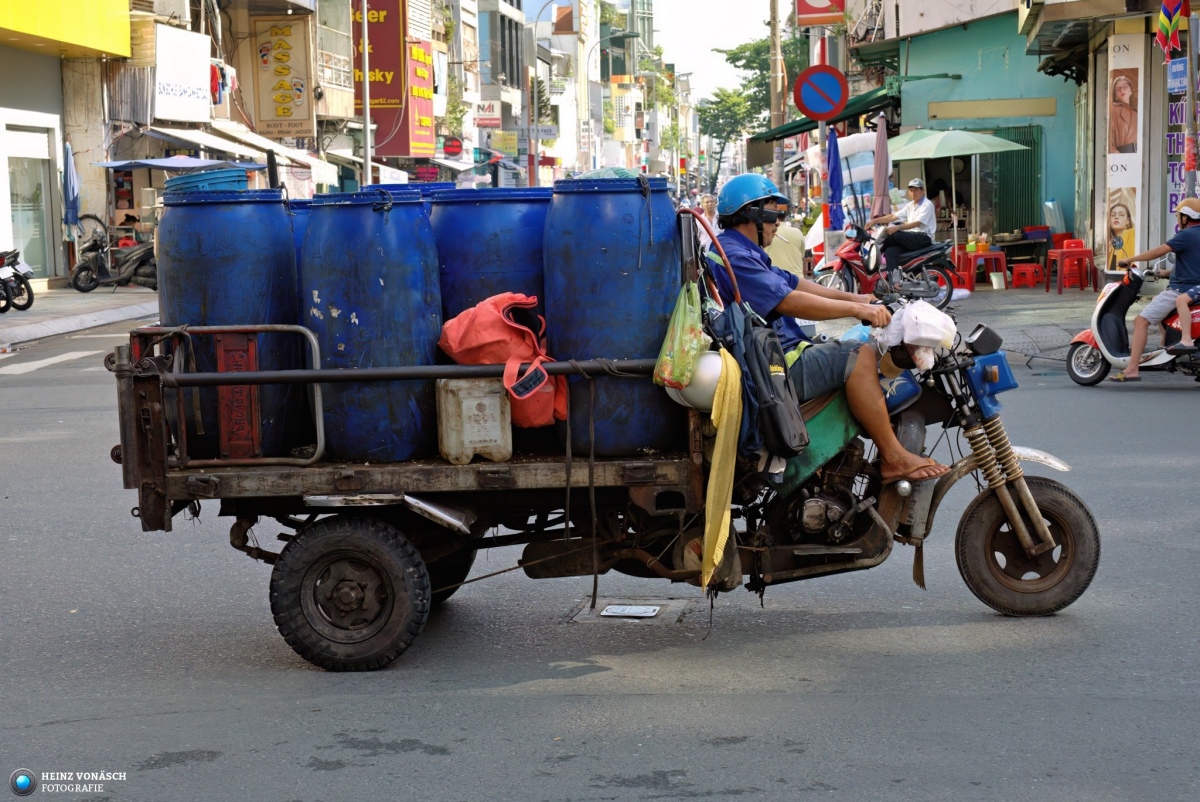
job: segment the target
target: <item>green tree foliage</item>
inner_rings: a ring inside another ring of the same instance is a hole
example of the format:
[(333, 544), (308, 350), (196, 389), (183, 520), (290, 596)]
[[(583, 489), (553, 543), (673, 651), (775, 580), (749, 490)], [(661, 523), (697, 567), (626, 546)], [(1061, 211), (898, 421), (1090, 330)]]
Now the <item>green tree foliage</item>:
[[(729, 64), (745, 74), (742, 87), (755, 117), (770, 119), (770, 43), (769, 36), (751, 41), (730, 49), (716, 49), (715, 52), (721, 53)], [(786, 73), (786, 90), (790, 96), (791, 88), (800, 72), (808, 67), (808, 42), (807, 38), (793, 36), (788, 32), (783, 32), (781, 41)], [(790, 117), (797, 117), (799, 113), (789, 100), (787, 107)]]
[(443, 120), (446, 128), (452, 136), (463, 137), (463, 127), (466, 111), (466, 105), (463, 100), (462, 84), (451, 70), (448, 78), (446, 111)]
[(661, 47), (655, 47), (656, 58), (652, 59), (643, 57), (640, 61), (638, 69), (639, 73), (654, 73), (652, 78), (646, 77), (645, 97), (647, 109), (654, 109), (658, 107), (671, 108), (677, 105), (674, 87), (662, 61), (662, 52)]
[(538, 122), (544, 124), (549, 124), (554, 122), (553, 112), (551, 108), (551, 103), (550, 96), (547, 85), (542, 79), (534, 77), (536, 90)]
[(601, 24), (607, 24), (615, 28), (623, 29), (627, 22), (625, 14), (618, 10), (615, 4), (601, 0), (600, 5), (600, 20)]
[(745, 93), (741, 90), (718, 88), (713, 97), (698, 104), (697, 111), (701, 133), (712, 138), (716, 145), (715, 157), (711, 154), (708, 163), (710, 191), (715, 190), (716, 177), (719, 172), (725, 147), (728, 143), (741, 137), (746, 130), (755, 124), (758, 116), (751, 107)]

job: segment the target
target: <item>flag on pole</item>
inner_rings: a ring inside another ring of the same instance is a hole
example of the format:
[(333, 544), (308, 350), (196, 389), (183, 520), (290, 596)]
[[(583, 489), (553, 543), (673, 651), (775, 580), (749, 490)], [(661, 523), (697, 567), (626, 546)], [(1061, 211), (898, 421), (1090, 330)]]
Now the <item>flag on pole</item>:
[(1178, 31), (1181, 18), (1190, 15), (1189, 0), (1163, 0), (1159, 15), (1158, 30), (1156, 37), (1157, 42), (1164, 52), (1164, 63), (1171, 61), (1171, 51), (1181, 49)]

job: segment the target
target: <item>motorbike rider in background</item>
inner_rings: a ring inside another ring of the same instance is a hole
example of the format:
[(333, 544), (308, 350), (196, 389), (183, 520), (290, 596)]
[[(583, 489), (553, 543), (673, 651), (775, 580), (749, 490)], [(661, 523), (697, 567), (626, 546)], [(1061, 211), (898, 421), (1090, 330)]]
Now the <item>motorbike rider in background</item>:
[(1153, 260), (1174, 252), (1176, 261), (1167, 289), (1154, 296), (1134, 320), (1129, 367), (1108, 380), (1119, 382), (1140, 381), (1139, 367), (1146, 348), (1150, 325), (1158, 325), (1176, 308), (1180, 308), (1181, 330), (1184, 338), (1181, 343), (1168, 349), (1168, 353), (1178, 355), (1196, 350), (1194, 344), (1189, 348), (1179, 347), (1191, 342), (1191, 329), (1182, 322), (1190, 319), (1187, 304), (1200, 290), (1200, 199), (1186, 198), (1175, 208), (1180, 230), (1166, 243), (1118, 262), (1118, 266), (1124, 268), (1136, 262)]
[(900, 269), (900, 256), (904, 253), (920, 250), (932, 246), (932, 236), (937, 226), (936, 211), (932, 202), (926, 197), (924, 181), (916, 177), (907, 184), (909, 202), (892, 214), (871, 218), (864, 227), (868, 230), (878, 224), (889, 223), (881, 246), (888, 271)]
[[(886, 483), (900, 479), (919, 481), (943, 475), (949, 468), (904, 449), (892, 429), (878, 375), (878, 359), (873, 345), (839, 341), (815, 344), (805, 335), (795, 318), (826, 320), (853, 317), (882, 328), (892, 317), (886, 306), (872, 304), (873, 296), (857, 295), (819, 285), (773, 265), (764, 248), (772, 243), (777, 226), (790, 202), (767, 177), (756, 174), (743, 174), (728, 181), (720, 192), (716, 207), (723, 232), (717, 237), (730, 262), (743, 300), (775, 329), (788, 359), (790, 377), (802, 403), (845, 386), (850, 409), (880, 451), (882, 478)], [(733, 301), (733, 288), (723, 268), (710, 270), (725, 304)]]

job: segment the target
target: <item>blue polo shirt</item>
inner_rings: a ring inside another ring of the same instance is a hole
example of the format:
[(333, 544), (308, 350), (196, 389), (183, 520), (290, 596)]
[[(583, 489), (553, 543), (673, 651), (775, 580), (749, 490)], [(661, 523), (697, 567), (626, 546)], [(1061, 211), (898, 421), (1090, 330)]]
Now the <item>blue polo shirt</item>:
[[(800, 343), (810, 341), (795, 318), (775, 312), (775, 308), (787, 295), (798, 287), (799, 277), (773, 265), (768, 254), (755, 243), (736, 230), (722, 231), (718, 239), (730, 261), (743, 300), (776, 331), (786, 352)], [(725, 270), (717, 263), (710, 261), (708, 265), (724, 304), (733, 302), (733, 289)], [(714, 258), (720, 261), (713, 248)]]
[(1169, 283), (1169, 288), (1181, 292), (1200, 285), (1200, 225), (1193, 225), (1181, 229), (1165, 244), (1175, 253), (1176, 261)]

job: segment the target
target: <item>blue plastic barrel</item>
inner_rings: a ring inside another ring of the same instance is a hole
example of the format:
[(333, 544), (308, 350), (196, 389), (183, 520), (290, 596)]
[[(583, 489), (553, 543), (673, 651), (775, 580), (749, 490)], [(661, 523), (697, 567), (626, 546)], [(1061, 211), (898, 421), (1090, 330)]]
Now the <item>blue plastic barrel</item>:
[[(552, 194), (551, 188), (522, 188), (518, 189), (474, 189), (439, 191), (433, 194), (430, 217), (439, 256), (443, 318), (448, 320), (489, 297), (504, 292), (515, 292), (543, 299), (543, 236)], [(544, 314), (542, 303), (537, 311)]]
[[(419, 192), (375, 190), (318, 196), (313, 202), (301, 260), (300, 285), (302, 323), (316, 333), (325, 369), (369, 368), (434, 365), (442, 323), (436, 247)], [(431, 380), (330, 384), (322, 386), (327, 450), (331, 458), (356, 462), (396, 462), (433, 455), (437, 440), (434, 384)]]
[(452, 182), (411, 182), (406, 184), (387, 184), (369, 185), (363, 190), (373, 190), (382, 189), (390, 191), (419, 191), (423, 202), (423, 208), (427, 215), (431, 212), (431, 200), (433, 193), (441, 191), (452, 190), (456, 188), (456, 184)]
[(297, 270), (299, 270), (303, 244), (307, 230), (312, 201), (311, 199), (298, 199), (290, 201), (287, 205), (290, 216), (290, 220), (296, 255)]
[[(159, 299), (162, 326), (206, 326), (264, 324), (296, 324), (298, 305), (294, 241), (281, 190), (256, 190), (252, 191), (166, 192), (158, 234)], [(263, 456), (289, 456), (293, 448), (313, 443), (306, 389), (299, 385), (262, 385), (257, 387)], [(221, 457), (218, 436), (218, 393), (215, 387), (198, 390), (202, 433), (198, 430), (190, 389), (185, 398), (188, 455), (196, 459)], [(295, 334), (260, 335), (257, 340), (257, 363), (260, 371), (304, 368), (305, 342)], [(216, 371), (215, 342), (212, 336), (192, 335), (195, 371)], [(190, 359), (185, 349), (175, 351), (175, 359)]]
[[(571, 180), (557, 181), (547, 218), (543, 248), (548, 353), (556, 359), (652, 359), (658, 356), (680, 284), (680, 258), (675, 215), (664, 178)], [(680, 446), (685, 428), (684, 411), (647, 377), (634, 379), (604, 377), (595, 379), (595, 454), (605, 456), (627, 456), (648, 448), (666, 450)], [(589, 391), (587, 380), (575, 376), (569, 381), (573, 452), (588, 453)]]
[(226, 168), (194, 172), (167, 179), (164, 186), (166, 192), (191, 192), (237, 190), (245, 190), (248, 185), (248, 178), (246, 170), (241, 168)]

